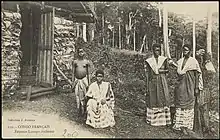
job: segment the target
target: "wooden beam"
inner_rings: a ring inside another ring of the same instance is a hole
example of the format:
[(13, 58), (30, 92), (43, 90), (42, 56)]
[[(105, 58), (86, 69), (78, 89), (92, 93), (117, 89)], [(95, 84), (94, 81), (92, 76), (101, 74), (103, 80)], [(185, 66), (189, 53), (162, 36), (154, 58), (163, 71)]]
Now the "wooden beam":
[(211, 35), (212, 29), (212, 14), (210, 10), (211, 10), (209, 7), (208, 11), (208, 15), (206, 16), (208, 16), (207, 21), (208, 19), (207, 24), (208, 22), (207, 33), (207, 52), (212, 58), (211, 44), (211, 39), (212, 33)]
[(119, 30), (118, 28), (119, 32), (118, 30), (119, 34), (119, 42), (118, 40), (119, 44), (119, 49), (122, 49), (121, 44), (121, 24), (120, 23), (121, 21), (119, 17)]
[(32, 87), (33, 86), (28, 86), (27, 92), (27, 96), (26, 100), (29, 101), (31, 97)]
[(105, 22), (104, 17), (104, 13), (102, 13), (102, 43), (104, 46), (105, 42), (105, 25), (104, 27), (105, 23), (104, 25)]
[(51, 30), (51, 48), (52, 46), (51, 52), (51, 56), (50, 61), (51, 59), (50, 63), (51, 61), (51, 70), (50, 68), (51, 71), (50, 72), (51, 76), (51, 80), (50, 80), (53, 86), (54, 81), (53, 72), (54, 74), (53, 65), (54, 51), (54, 22), (55, 12), (55, 8), (53, 8), (53, 10), (51, 20), (51, 25), (52, 23)]
[(67, 81), (71, 86), (72, 84), (71, 80), (67, 78), (67, 77), (59, 68), (55, 60), (53, 60), (53, 63), (56, 68), (60, 74), (64, 77), (65, 81), (66, 79)]
[[(39, 97), (40, 96), (50, 94), (55, 92), (53, 91), (48, 91), (46, 92), (38, 93), (30, 96), (30, 100), (32, 98)], [(21, 97), (21, 99), (25, 99), (25, 97)]]
[(134, 45), (133, 43), (134, 51), (136, 51), (136, 33), (135, 35), (136, 31), (135, 32), (136, 28), (136, 20), (135, 18), (134, 31), (133, 37), (133, 41)]
[(112, 31), (113, 37), (112, 42), (112, 46), (114, 49), (114, 37), (115, 39), (114, 35), (115, 31), (114, 33), (114, 28)]
[(168, 14), (165, 4), (163, 7), (163, 31), (164, 43), (163, 48), (164, 46), (164, 55), (169, 58), (171, 58), (169, 50), (168, 37)]
[(82, 24), (83, 28), (83, 38), (85, 42), (87, 42), (87, 38), (86, 33), (87, 29), (86, 31), (86, 23), (82, 23), (83, 25)]

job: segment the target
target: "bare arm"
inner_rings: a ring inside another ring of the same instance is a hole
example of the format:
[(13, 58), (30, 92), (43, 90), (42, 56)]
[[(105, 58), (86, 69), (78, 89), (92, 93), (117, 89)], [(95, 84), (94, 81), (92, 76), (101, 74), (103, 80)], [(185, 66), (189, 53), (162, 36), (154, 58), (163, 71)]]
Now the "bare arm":
[(146, 82), (146, 84), (147, 94), (149, 90), (149, 73), (150, 75), (149, 70), (149, 65), (145, 60), (144, 64), (145, 76), (146, 80), (145, 78)]
[(88, 60), (86, 66), (86, 71), (88, 83), (89, 86), (90, 83), (90, 66), (91, 68), (90, 63)]
[(75, 61), (72, 61), (72, 80), (73, 84), (75, 80), (75, 71), (76, 65)]

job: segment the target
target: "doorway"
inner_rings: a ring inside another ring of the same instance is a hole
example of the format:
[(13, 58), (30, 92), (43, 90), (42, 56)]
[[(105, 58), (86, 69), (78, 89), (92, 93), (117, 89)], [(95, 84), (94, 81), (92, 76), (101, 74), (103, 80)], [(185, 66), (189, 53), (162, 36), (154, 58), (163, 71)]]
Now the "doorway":
[(21, 44), (21, 49), (23, 56), (22, 55), (21, 66), (21, 74), (20, 72), (21, 78), (20, 85), (39, 85), (43, 84), (49, 86), (49, 87), (53, 86), (53, 55), (54, 33), (54, 12), (55, 14), (54, 8), (47, 8), (34, 5), (23, 4), (25, 5), (21, 5), (21, 16), (22, 26), (20, 38)]
[(37, 67), (38, 47), (39, 34), (40, 20), (40, 8), (35, 6), (31, 6), (26, 4), (27, 5), (21, 5), (20, 9), (22, 25), (20, 37), (21, 49), (22, 53), (21, 66), (21, 79), (20, 84), (23, 85), (35, 85), (36, 83), (36, 77)]

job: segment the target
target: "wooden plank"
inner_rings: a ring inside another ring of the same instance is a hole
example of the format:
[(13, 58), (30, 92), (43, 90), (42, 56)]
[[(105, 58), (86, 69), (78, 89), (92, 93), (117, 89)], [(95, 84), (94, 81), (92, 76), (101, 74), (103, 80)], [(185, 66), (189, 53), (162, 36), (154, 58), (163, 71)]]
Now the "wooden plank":
[[(136, 30), (135, 32), (136, 28), (136, 25), (135, 26), (134, 24), (134, 28), (133, 41), (133, 46), (134, 44), (133, 48), (134, 46), (134, 51), (136, 51)], [(136, 19), (135, 20), (135, 24), (136, 24)]]
[(112, 46), (114, 49), (114, 42), (115, 44), (114, 39), (114, 28), (112, 31), (113, 35), (112, 39), (113, 37), (112, 42)]
[(51, 78), (50, 81), (53, 86), (53, 58), (54, 44), (54, 22), (55, 12), (55, 8), (53, 8), (53, 12), (50, 14), (52, 14), (51, 17), (51, 57), (50, 61), (51, 59), (50, 64), (51, 68), (50, 71), (51, 76), (49, 77)]
[(47, 88), (43, 88), (32, 91), (32, 94), (43, 92), (55, 90), (56, 87), (49, 87)]
[[(35, 94), (30, 96), (30, 100), (32, 98), (38, 97), (44, 95), (51, 94), (52, 93), (56, 93), (53, 91), (46, 91), (48, 92), (43, 92)], [(25, 99), (25, 97), (21, 97), (21, 99)]]
[(29, 17), (30, 22), (29, 26), (30, 36), (30, 47), (29, 45), (30, 49), (30, 56), (29, 65), (30, 73), (32, 76), (32, 68), (33, 54), (33, 21), (32, 23), (33, 19), (32, 21), (33, 17), (32, 8), (30, 8), (30, 14), (29, 12), (30, 16), (30, 19)]
[(168, 46), (169, 48), (168, 39), (168, 15), (167, 10), (164, 4), (163, 9), (163, 30), (164, 44), (163, 43), (164, 51), (164, 55), (168, 57), (169, 59), (170, 57), (169, 50)]
[(85, 42), (87, 42), (87, 38), (86, 34), (87, 32), (85, 31), (87, 31), (86, 27), (86, 23), (83, 22), (82, 25), (83, 30), (82, 35)]
[(47, 25), (46, 21), (47, 17), (45, 13), (44, 15), (44, 20), (43, 25), (44, 23), (43, 27), (44, 25), (44, 31), (43, 29), (44, 34), (43, 39), (44, 37), (43, 51), (43, 64), (42, 73), (43, 71), (42, 76), (42, 80), (43, 78), (42, 82), (45, 82), (46, 78), (45, 79), (46, 75), (46, 66), (45, 68), (46, 64), (46, 50), (44, 49), (46, 46), (46, 27), (47, 29), (46, 23)]
[(29, 101), (31, 96), (32, 88), (32, 86), (28, 86), (27, 95), (27, 96), (26, 100)]
[(211, 43), (212, 29), (212, 13), (210, 7), (209, 7), (207, 15), (208, 19), (207, 17), (207, 26), (208, 24), (207, 31), (207, 53), (211, 55), (212, 58), (211, 44), (213, 43)]
[(50, 50), (49, 49), (48, 52), (48, 58), (47, 63), (48, 61), (47, 66), (48, 64), (47, 76), (48, 78), (47, 79), (48, 83), (51, 83), (51, 73), (50, 75), (51, 71), (51, 53), (53, 53), (51, 50), (52, 50), (51, 41), (52, 38), (51, 37), (52, 33), (51, 35), (51, 25), (52, 27), (51, 22), (51, 16), (52, 16), (51, 12), (49, 13), (48, 14), (48, 45), (50, 46), (48, 46)]
[(40, 83), (43, 79), (42, 74), (43, 76), (43, 69), (44, 65), (43, 67), (44, 56), (43, 58), (44, 54), (43, 50), (44, 48), (44, 27), (45, 29), (44, 24), (44, 14), (42, 14), (42, 20), (41, 25), (42, 23), (42, 27), (41, 34), (42, 32), (41, 40), (40, 53), (41, 53), (40, 60), (41, 58), (40, 65), (41, 65), (40, 72), (40, 81), (39, 81)]
[[(53, 60), (53, 63), (56, 68), (61, 75), (62, 75), (65, 80), (67, 80), (67, 82), (71, 85), (72, 85), (72, 81), (69, 79), (68, 78), (59, 68), (55, 60)], [(73, 87), (74, 87), (74, 86), (73, 85)]]
[(119, 34), (119, 49), (122, 49), (121, 44), (121, 27), (120, 26), (121, 26), (120, 22), (122, 21), (119, 19), (119, 27), (118, 26), (119, 30), (118, 28), (119, 32), (118, 30)]
[(45, 95), (53, 93), (56, 93), (53, 91), (46, 91), (48, 92), (44, 92), (36, 94), (31, 96), (31, 98), (33, 98)]
[(41, 76), (42, 72), (42, 58), (43, 60), (42, 55), (42, 48), (41, 48), (43, 44), (43, 15), (41, 15), (40, 31), (39, 43), (38, 48), (39, 55), (37, 56), (39, 57), (38, 60), (38, 71), (37, 69), (38, 73), (38, 83), (42, 80)]
[(44, 81), (40, 83), (40, 86), (46, 88), (52, 87), (52, 85), (50, 84), (51, 83), (45, 82)]
[(51, 52), (50, 47), (51, 43), (50, 42), (50, 34), (51, 36), (50, 31), (50, 20), (49, 22), (50, 18), (50, 13), (45, 14), (47, 15), (47, 29), (46, 33), (47, 31), (46, 37), (47, 35), (47, 42), (48, 48), (46, 56), (46, 78), (45, 76), (46, 80), (46, 83), (50, 83), (50, 56)]

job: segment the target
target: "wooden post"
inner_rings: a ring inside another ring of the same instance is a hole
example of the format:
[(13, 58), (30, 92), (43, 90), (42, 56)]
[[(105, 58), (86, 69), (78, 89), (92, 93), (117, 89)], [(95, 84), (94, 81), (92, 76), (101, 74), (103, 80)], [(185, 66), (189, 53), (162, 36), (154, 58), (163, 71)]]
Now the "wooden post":
[(123, 48), (121, 46), (121, 28), (120, 25), (121, 27), (120, 23), (121, 21), (119, 17), (119, 49)]
[(27, 92), (27, 96), (26, 100), (29, 101), (31, 96), (32, 88), (32, 86), (28, 86)]
[(211, 10), (209, 7), (208, 12), (208, 20), (207, 35), (207, 52), (212, 58), (211, 44), (211, 37), (212, 33), (211, 35), (212, 29), (212, 14), (210, 10)]
[(46, 79), (48, 78), (46, 78), (47, 74), (46, 76), (47, 68), (47, 63), (46, 65), (47, 59), (47, 28), (48, 28), (47, 24), (48, 26), (47, 22), (47, 18), (48, 18), (46, 13), (44, 13), (44, 23), (43, 24), (44, 28), (43, 33), (44, 31), (44, 37), (43, 52), (43, 64), (42, 62), (43, 66), (43, 71), (42, 78), (43, 80), (41, 81), (46, 83)]
[[(217, 44), (218, 50), (217, 48), (218, 52), (217, 55), (219, 59), (219, 32), (217, 36), (218, 36), (217, 43)], [(219, 67), (219, 60), (218, 62), (218, 69)]]
[(53, 64), (54, 52), (53, 54), (54, 50), (54, 22), (55, 12), (55, 8), (53, 8), (53, 10), (51, 20), (51, 48), (52, 46), (51, 53), (51, 59), (50, 57), (51, 62), (50, 60), (51, 64), (50, 65), (51, 67), (50, 72), (51, 70), (50, 74), (51, 74), (50, 78), (52, 78), (50, 80), (53, 86), (53, 78), (54, 80), (53, 75), (53, 71), (54, 73), (53, 68)]
[(104, 13), (102, 13), (102, 43), (104, 46), (105, 42), (105, 36), (104, 38), (105, 34), (105, 28), (104, 21), (105, 23), (104, 18)]
[(87, 42), (86, 31), (86, 23), (83, 23), (83, 38), (85, 42)]
[(164, 55), (168, 57), (168, 58), (172, 58), (170, 56), (169, 48), (168, 39), (168, 15), (167, 10), (164, 4), (163, 5), (163, 29), (164, 43), (163, 48), (164, 46)]
[(135, 18), (134, 31), (133, 41), (134, 45), (133, 43), (134, 47), (134, 51), (136, 51), (136, 39), (135, 41), (136, 35), (135, 33), (136, 27), (135, 23), (136, 25), (136, 20)]
[(195, 29), (195, 20), (193, 18), (193, 56), (195, 59), (196, 49), (196, 42)]
[(112, 46), (114, 49), (114, 27), (112, 31), (113, 37), (112, 42)]
[(161, 27), (162, 23), (162, 22), (161, 18), (162, 20), (161, 15), (161, 5), (159, 1), (159, 12), (158, 10), (159, 14), (159, 27)]
[(212, 56), (211, 43), (211, 38), (212, 32), (211, 34), (212, 30), (212, 14), (210, 10), (211, 10), (209, 7), (208, 14), (208, 21), (207, 36), (207, 53), (210, 58), (209, 57), (209, 61), (205, 64), (206, 69), (211, 72), (213, 73), (217, 72), (216, 71), (211, 61), (212, 60)]
[(95, 31), (94, 27), (95, 29), (95, 24), (94, 23), (90, 23), (88, 24), (89, 30), (88, 28), (89, 37), (89, 41), (93, 41), (94, 39), (94, 29)]
[[(90, 23), (88, 24), (89, 28), (88, 30), (89, 36), (89, 41), (93, 41), (94, 40), (95, 28), (95, 23)], [(95, 2), (88, 2), (88, 5), (92, 12), (94, 13), (95, 11)]]

